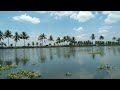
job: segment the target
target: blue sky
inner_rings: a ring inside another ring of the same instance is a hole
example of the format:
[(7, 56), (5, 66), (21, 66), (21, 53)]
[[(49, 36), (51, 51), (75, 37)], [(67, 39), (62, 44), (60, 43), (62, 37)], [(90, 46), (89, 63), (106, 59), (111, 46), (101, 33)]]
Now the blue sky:
[[(31, 43), (32, 41), (37, 42), (37, 38), (40, 34), (45, 33), (47, 36), (48, 37), (52, 34), (55, 39), (59, 36), (59, 37), (63, 37), (65, 35), (76, 36), (74, 37), (78, 40), (90, 40), (90, 37), (93, 32), (96, 36), (96, 40), (98, 40), (100, 35), (102, 35), (105, 37), (105, 41), (108, 40), (112, 40), (112, 38), (113, 36), (120, 37), (120, 30), (119, 32), (120, 26), (120, 11), (0, 11), (0, 31), (1, 29), (4, 33), (8, 28), (12, 32), (13, 36), (15, 32), (19, 32), (20, 33), (23, 31), (27, 32), (30, 36), (29, 40), (26, 41), (26, 43)], [(22, 45), (23, 43), (22, 39), (18, 44), (18, 45)], [(14, 43), (12, 39), (9, 41), (12, 43)], [(6, 38), (4, 41), (7, 42)]]

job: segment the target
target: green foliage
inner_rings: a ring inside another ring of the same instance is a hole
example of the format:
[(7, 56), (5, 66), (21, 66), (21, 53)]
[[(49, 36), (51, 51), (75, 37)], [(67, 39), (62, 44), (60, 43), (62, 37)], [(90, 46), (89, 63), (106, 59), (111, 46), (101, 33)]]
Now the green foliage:
[(36, 78), (42, 76), (34, 71), (20, 70), (19, 72), (11, 73), (7, 75), (7, 78), (10, 79), (16, 79), (29, 78), (27, 79), (31, 78), (30, 79)]
[(16, 68), (16, 66), (12, 65), (0, 65), (0, 71), (8, 70), (12, 68)]
[(108, 65), (109, 64), (105, 65), (103, 64), (99, 66), (98, 69), (101, 70), (115, 70), (115, 68)]

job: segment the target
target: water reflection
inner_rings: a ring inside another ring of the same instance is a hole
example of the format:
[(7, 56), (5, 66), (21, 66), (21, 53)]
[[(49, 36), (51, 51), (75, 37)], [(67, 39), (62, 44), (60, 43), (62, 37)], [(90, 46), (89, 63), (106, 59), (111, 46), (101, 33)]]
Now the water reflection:
[(15, 49), (15, 64), (17, 65), (21, 64), (26, 65), (28, 63), (29, 59), (28, 59), (26, 54), (27, 54), (25, 49), (23, 49), (22, 55), (19, 56), (18, 51), (19, 50)]
[[(43, 72), (43, 76), (44, 75), (48, 78), (54, 78), (54, 75), (59, 78), (64, 78), (64, 74), (67, 72), (70, 72), (74, 75), (70, 77), (72, 78), (76, 78), (75, 73), (78, 72), (79, 69), (84, 69), (80, 71), (80, 73), (81, 75), (86, 74), (86, 77), (98, 79), (105, 78), (111, 78), (110, 76), (112, 72), (96, 70), (97, 66), (101, 64), (101, 63), (114, 64), (114, 66), (119, 66), (120, 51), (120, 47), (116, 46), (118, 47), (113, 47), (110, 49), (107, 48), (109, 47), (66, 47), (48, 48), (40, 48), (22, 49), (7, 49), (1, 50), (0, 48), (0, 64), (10, 64), (23, 65), (27, 65), (23, 68), (29, 68), (29, 64), (30, 65), (34, 64), (35, 67), (30, 67), (30, 69), (35, 70), (37, 70)], [(98, 51), (103, 51), (103, 53), (95, 54), (89, 54), (92, 52)], [(37, 65), (33, 63), (41, 63), (41, 65)], [(91, 74), (92, 77), (89, 77), (90, 75), (87, 76), (87, 74)], [(114, 61), (112, 60), (115, 59)], [(18, 66), (17, 68), (19, 68)], [(115, 55), (117, 56), (114, 56)], [(43, 77), (44, 79), (44, 76)]]
[(40, 55), (39, 59), (40, 63), (45, 63), (46, 57), (46, 53), (44, 48), (40, 48)]
[(49, 56), (50, 60), (53, 60), (53, 53), (52, 48), (49, 48)]

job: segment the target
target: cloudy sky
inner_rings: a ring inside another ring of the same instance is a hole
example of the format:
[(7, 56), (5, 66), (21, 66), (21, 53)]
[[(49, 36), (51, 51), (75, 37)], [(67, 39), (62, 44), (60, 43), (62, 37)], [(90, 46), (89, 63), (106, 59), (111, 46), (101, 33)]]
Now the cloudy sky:
[[(30, 36), (29, 40), (26, 41), (26, 43), (34, 41), (35, 43), (37, 40), (37, 38), (40, 34), (45, 33), (48, 37), (52, 34), (55, 39), (59, 36), (59, 37), (63, 37), (64, 35), (75, 36), (77, 40), (90, 40), (90, 37), (93, 32), (96, 36), (96, 40), (98, 40), (100, 35), (103, 35), (105, 38), (105, 40), (112, 40), (112, 38), (113, 36), (120, 37), (120, 11), (0, 11), (0, 30), (4, 32), (8, 29), (12, 32), (13, 36), (15, 32), (19, 32), (20, 33), (24, 31), (28, 33)], [(22, 39), (18, 44), (18, 45), (22, 45), (23, 43)], [(13, 43), (13, 40), (10, 40), (11, 43)], [(7, 42), (6, 38), (4, 41)]]

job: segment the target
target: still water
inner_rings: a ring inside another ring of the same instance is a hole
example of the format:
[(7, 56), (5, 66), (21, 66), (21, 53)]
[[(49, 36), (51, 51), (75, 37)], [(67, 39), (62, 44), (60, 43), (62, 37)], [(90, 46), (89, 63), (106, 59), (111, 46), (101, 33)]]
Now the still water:
[[(15, 68), (8, 70), (4, 71), (0, 77), (2, 79), (6, 78), (8, 73), (20, 71), (18, 70), (33, 70), (39, 72), (42, 76), (37, 79), (112, 79), (120, 79), (120, 46), (116, 46), (110, 47), (101, 46), (99, 47), (66, 47), (48, 48), (39, 48), (21, 49), (0, 49), (0, 64), (10, 64), (17, 65), (17, 68)], [(117, 69), (111, 71), (107, 70), (99, 70), (98, 67), (102, 64), (108, 64), (117, 68)], [(89, 54), (92, 52), (97, 50), (101, 50), (105, 53), (101, 54)], [(69, 72), (73, 74), (70, 76), (66, 76), (66, 73)]]

